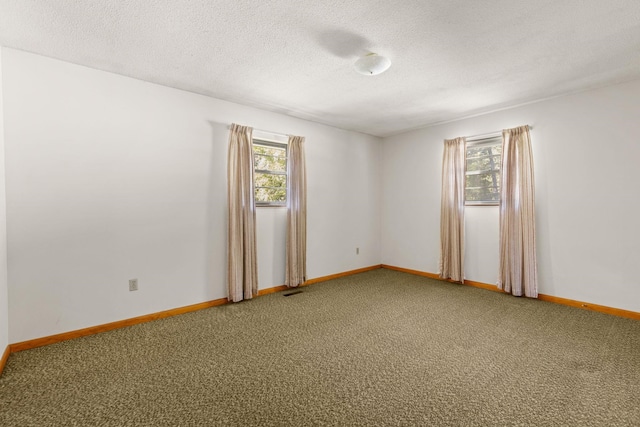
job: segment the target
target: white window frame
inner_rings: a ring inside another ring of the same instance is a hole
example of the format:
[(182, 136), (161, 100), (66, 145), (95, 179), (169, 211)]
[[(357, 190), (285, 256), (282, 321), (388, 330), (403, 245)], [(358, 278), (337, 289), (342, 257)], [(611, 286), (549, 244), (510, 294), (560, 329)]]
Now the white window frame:
[[(274, 148), (283, 149), (285, 153), (285, 171), (283, 172), (279, 171), (255, 169), (255, 158), (256, 154), (254, 152), (254, 176), (258, 173), (285, 176), (285, 183), (288, 179), (287, 163), (288, 151), (288, 145), (285, 143), (277, 141), (269, 140), (265, 138), (261, 138), (253, 137), (252, 142), (253, 146), (264, 146)], [(254, 194), (257, 207), (283, 207), (287, 205), (288, 196), (287, 189), (287, 185), (285, 184), (285, 201), (259, 201), (257, 197), (258, 188), (271, 188), (269, 187), (257, 187), (254, 178)]]
[[(467, 190), (473, 188), (485, 188), (483, 187), (467, 187), (467, 176), (480, 175), (488, 172), (499, 176), (501, 173), (500, 167), (501, 159), (493, 168), (480, 171), (468, 171), (467, 166), (469, 158), (467, 156), (467, 148), (471, 147), (502, 146), (502, 136), (499, 132), (498, 134), (486, 135), (481, 138), (471, 139), (467, 139), (465, 150), (465, 206), (498, 206), (500, 203), (500, 197), (496, 200), (467, 200)], [(495, 185), (487, 188), (496, 188), (498, 196), (500, 195), (501, 189), (500, 187), (502, 183), (500, 179)]]

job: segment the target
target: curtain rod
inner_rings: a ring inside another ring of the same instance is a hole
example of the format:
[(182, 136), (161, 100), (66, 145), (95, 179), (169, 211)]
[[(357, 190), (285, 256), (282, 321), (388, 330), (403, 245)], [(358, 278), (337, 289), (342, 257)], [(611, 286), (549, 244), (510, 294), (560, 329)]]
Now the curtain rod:
[[(276, 136), (289, 137), (289, 135), (278, 132), (254, 128), (251, 129), (254, 131), (262, 132), (264, 133), (268, 133)], [(227, 128), (227, 129), (231, 129), (232, 125), (228, 125)]]
[[(464, 137), (467, 139), (475, 140), (486, 139), (502, 135), (502, 131), (498, 131), (494, 132), (483, 134), (474, 135)], [(527, 125), (528, 129), (532, 131), (533, 127), (529, 125)]]
[(466, 140), (478, 140), (487, 139), (499, 136), (503, 133), (501, 131), (497, 131), (497, 132), (468, 136), (465, 137)]

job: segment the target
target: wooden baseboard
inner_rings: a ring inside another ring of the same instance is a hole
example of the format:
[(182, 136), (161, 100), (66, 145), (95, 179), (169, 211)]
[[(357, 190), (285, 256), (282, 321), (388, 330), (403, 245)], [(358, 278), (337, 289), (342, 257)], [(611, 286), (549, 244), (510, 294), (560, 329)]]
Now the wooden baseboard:
[(10, 348), (10, 346), (7, 346), (4, 351), (1, 358), (0, 359), (0, 375), (1, 375), (7, 362), (9, 356), (11, 351)]
[(382, 268), (381, 264), (377, 265), (362, 268), (335, 274), (320, 277), (307, 280), (303, 285), (304, 286), (331, 280), (343, 277), (365, 272), (377, 269)]
[(39, 347), (59, 342), (95, 334), (134, 325), (164, 318), (226, 304), (228, 298), (222, 298), (214, 300), (182, 307), (140, 316), (81, 329), (15, 343), (9, 345), (11, 353)]
[(258, 291), (258, 296), (261, 296), (269, 294), (278, 292), (289, 289), (286, 285), (279, 285), (281, 286), (277, 286), (265, 289), (262, 289)]
[(538, 299), (549, 302), (565, 305), (582, 309), (589, 310), (632, 319), (640, 320), (640, 312), (636, 312), (622, 309), (599, 305), (591, 303), (579, 301), (543, 294), (539, 294)]
[[(226, 304), (229, 302), (226, 298), (214, 300), (159, 312), (72, 331), (11, 344), (7, 346), (0, 360), (0, 375), (8, 359), (10, 353), (16, 352), (90, 335), (186, 313)], [(543, 294), (539, 294), (538, 299), (545, 301), (632, 319), (640, 320), (640, 313), (636, 312)], [(398, 271), (444, 281), (453, 282), (449, 280), (441, 279), (438, 274), (381, 264), (307, 280), (303, 286), (335, 279), (351, 275), (382, 268)], [(475, 281), (465, 280), (465, 285), (492, 291), (505, 293), (494, 285)], [(286, 285), (258, 290), (258, 296), (265, 295), (289, 289)]]
[[(543, 294), (538, 294), (538, 299), (544, 301), (603, 313), (631, 319), (640, 320), (640, 312), (636, 312), (622, 309), (599, 305), (591, 303), (579, 301)], [(443, 281), (453, 282), (453, 281), (440, 278), (438, 274), (409, 269), (382, 264), (382, 268), (399, 271)], [(466, 280), (462, 284), (496, 292), (506, 293), (495, 285), (474, 281)]]
[(410, 269), (394, 266), (383, 264), (382, 264), (381, 268), (388, 269), (403, 272), (411, 274), (430, 278), (440, 280), (444, 280), (440, 278), (438, 274), (430, 273), (422, 271)]
[(466, 285), (483, 289), (495, 292), (502, 293), (507, 293), (500, 289), (495, 285), (479, 282), (469, 280), (465, 280), (463, 285)]
[[(39, 347), (81, 337), (82, 337), (147, 322), (177, 315), (221, 305), (229, 303), (226, 297), (214, 300), (136, 317), (81, 329), (15, 343), (9, 345), (3, 360), (8, 358), (9, 353), (16, 352)], [(382, 267), (379, 265), (363, 268), (307, 280), (303, 285), (307, 285), (376, 269)], [(258, 296), (260, 296), (282, 291), (290, 288), (284, 285), (281, 285), (270, 288), (258, 290)]]

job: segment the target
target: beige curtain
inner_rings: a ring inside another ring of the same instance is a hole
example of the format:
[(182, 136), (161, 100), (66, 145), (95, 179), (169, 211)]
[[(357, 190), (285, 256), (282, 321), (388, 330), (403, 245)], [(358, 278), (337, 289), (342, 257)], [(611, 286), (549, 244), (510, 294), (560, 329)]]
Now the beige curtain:
[(254, 195), (253, 172), (252, 128), (233, 124), (230, 133), (228, 153), (228, 297), (230, 301), (236, 302), (256, 296), (258, 291), (255, 219), (255, 200)]
[(286, 270), (285, 285), (289, 287), (295, 287), (305, 282), (306, 278), (306, 172), (304, 146), (305, 137), (290, 136), (288, 143), (287, 171), (288, 175), (287, 184), (287, 232), (286, 255)]
[(537, 298), (537, 275), (535, 227), (534, 182), (533, 161), (529, 130), (528, 126), (520, 127), (503, 131), (503, 143), (501, 175), (500, 232), (500, 266), (497, 287), (518, 296)]
[(444, 148), (442, 178), (441, 211), (441, 223), (439, 275), (441, 278), (464, 282), (464, 203), (465, 181), (465, 137), (444, 141)]

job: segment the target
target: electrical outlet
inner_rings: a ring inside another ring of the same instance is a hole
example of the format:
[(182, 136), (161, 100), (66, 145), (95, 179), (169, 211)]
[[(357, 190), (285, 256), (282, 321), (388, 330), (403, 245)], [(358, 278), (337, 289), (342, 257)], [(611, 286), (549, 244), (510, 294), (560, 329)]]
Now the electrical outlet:
[(359, 247), (357, 247), (356, 249), (356, 253), (358, 256), (359, 252)]
[(130, 279), (129, 282), (129, 291), (137, 291), (138, 289), (138, 279)]

